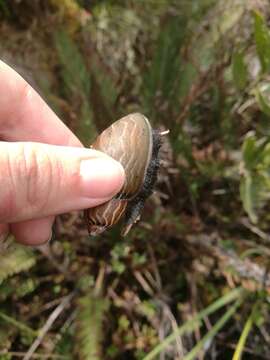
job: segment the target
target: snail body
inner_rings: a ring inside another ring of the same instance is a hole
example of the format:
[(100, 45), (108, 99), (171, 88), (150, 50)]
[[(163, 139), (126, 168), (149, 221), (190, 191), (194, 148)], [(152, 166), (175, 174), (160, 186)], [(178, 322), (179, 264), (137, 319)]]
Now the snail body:
[(121, 163), (125, 171), (126, 179), (121, 191), (111, 200), (94, 208), (88, 209), (85, 212), (88, 229), (90, 235), (98, 235), (116, 223), (124, 216), (124, 227), (121, 235), (126, 235), (134, 223), (138, 220), (146, 198), (152, 193), (153, 186), (157, 177), (157, 172), (159, 167), (158, 152), (161, 145), (161, 137), (160, 133), (152, 129), (148, 119), (144, 115), (137, 113), (133, 113), (122, 118), (103, 131), (97, 138), (91, 147), (97, 150), (102, 151)]

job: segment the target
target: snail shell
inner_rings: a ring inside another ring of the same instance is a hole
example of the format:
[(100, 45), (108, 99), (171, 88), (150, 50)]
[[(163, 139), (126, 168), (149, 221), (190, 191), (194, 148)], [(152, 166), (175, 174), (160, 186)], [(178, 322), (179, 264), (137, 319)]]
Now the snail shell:
[(122, 235), (126, 235), (134, 223), (138, 220), (146, 198), (152, 193), (152, 189), (156, 178), (159, 165), (158, 156), (158, 151), (161, 145), (160, 137), (159, 133), (152, 129), (148, 120), (143, 114), (135, 113), (126, 116), (115, 122), (101, 133), (94, 142), (91, 147), (97, 150), (102, 151), (121, 163), (125, 171), (126, 179), (121, 191), (111, 200), (94, 208), (88, 209), (85, 212), (88, 229), (90, 235), (97, 235), (118, 222), (125, 213), (125, 223)]

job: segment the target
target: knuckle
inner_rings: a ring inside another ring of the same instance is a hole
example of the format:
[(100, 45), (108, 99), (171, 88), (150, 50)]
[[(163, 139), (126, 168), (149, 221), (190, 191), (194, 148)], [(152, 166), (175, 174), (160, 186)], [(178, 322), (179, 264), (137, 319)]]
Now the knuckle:
[(1, 184), (0, 201), (0, 219), (3, 223), (7, 219), (11, 218), (16, 211), (16, 203), (14, 195), (14, 183), (13, 172), (11, 166), (10, 155), (8, 151), (1, 147), (1, 173), (0, 180)]
[(25, 201), (31, 209), (37, 211), (41, 211), (46, 205), (50, 190), (51, 186), (52, 170), (52, 166), (50, 158), (46, 152), (39, 148), (36, 148), (30, 144), (23, 145), (22, 155), (23, 159), (21, 163), (22, 168), (20, 170), (23, 177), (24, 175), (26, 179), (25, 188)]
[(46, 207), (52, 186), (52, 168), (53, 170), (52, 161), (46, 151), (45, 147), (37, 146), (32, 143), (17, 143), (15, 147), (9, 151), (5, 162), (6, 174), (6, 190), (1, 195), (1, 201), (5, 206), (3, 212), (0, 205), (0, 219), (6, 218), (8, 221), (21, 220), (30, 216), (42, 214)]
[(0, 208), (0, 221), (3, 223), (9, 222), (7, 221), (12, 218), (16, 212), (16, 205), (14, 197), (12, 193), (12, 192), (7, 189), (6, 191), (2, 192), (0, 197), (1, 201)]

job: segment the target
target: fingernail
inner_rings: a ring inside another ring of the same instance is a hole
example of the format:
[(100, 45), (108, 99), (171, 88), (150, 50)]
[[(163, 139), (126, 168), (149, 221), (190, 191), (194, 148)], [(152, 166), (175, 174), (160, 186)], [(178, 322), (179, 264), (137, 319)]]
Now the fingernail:
[(110, 158), (96, 158), (89, 160), (83, 160), (80, 165), (81, 185), (81, 194), (86, 197), (93, 198), (110, 198), (120, 190), (124, 182), (124, 171), (120, 163)]
[(53, 230), (52, 230), (48, 239), (46, 242), (47, 244), (52, 242), (52, 241), (54, 238), (54, 234)]
[(51, 250), (48, 249), (50, 249), (51, 243), (54, 238), (54, 234), (52, 230), (51, 232), (47, 239), (44, 240), (44, 242), (36, 244), (24, 244), (39, 249), (44, 253), (48, 253), (46, 252)]

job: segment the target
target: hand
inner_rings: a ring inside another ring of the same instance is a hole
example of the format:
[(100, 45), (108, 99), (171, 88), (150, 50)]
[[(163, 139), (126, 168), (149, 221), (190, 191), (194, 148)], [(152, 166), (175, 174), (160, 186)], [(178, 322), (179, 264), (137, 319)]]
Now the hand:
[(108, 200), (119, 191), (123, 184), (124, 178), (124, 170), (120, 164), (103, 153), (94, 150), (83, 148), (80, 142), (76, 137), (59, 119), (34, 90), (17, 73), (4, 63), (0, 61), (0, 182), (0, 238), (9, 233), (13, 233), (19, 242), (31, 245), (39, 245), (49, 240), (55, 215), (66, 212), (95, 206)]

